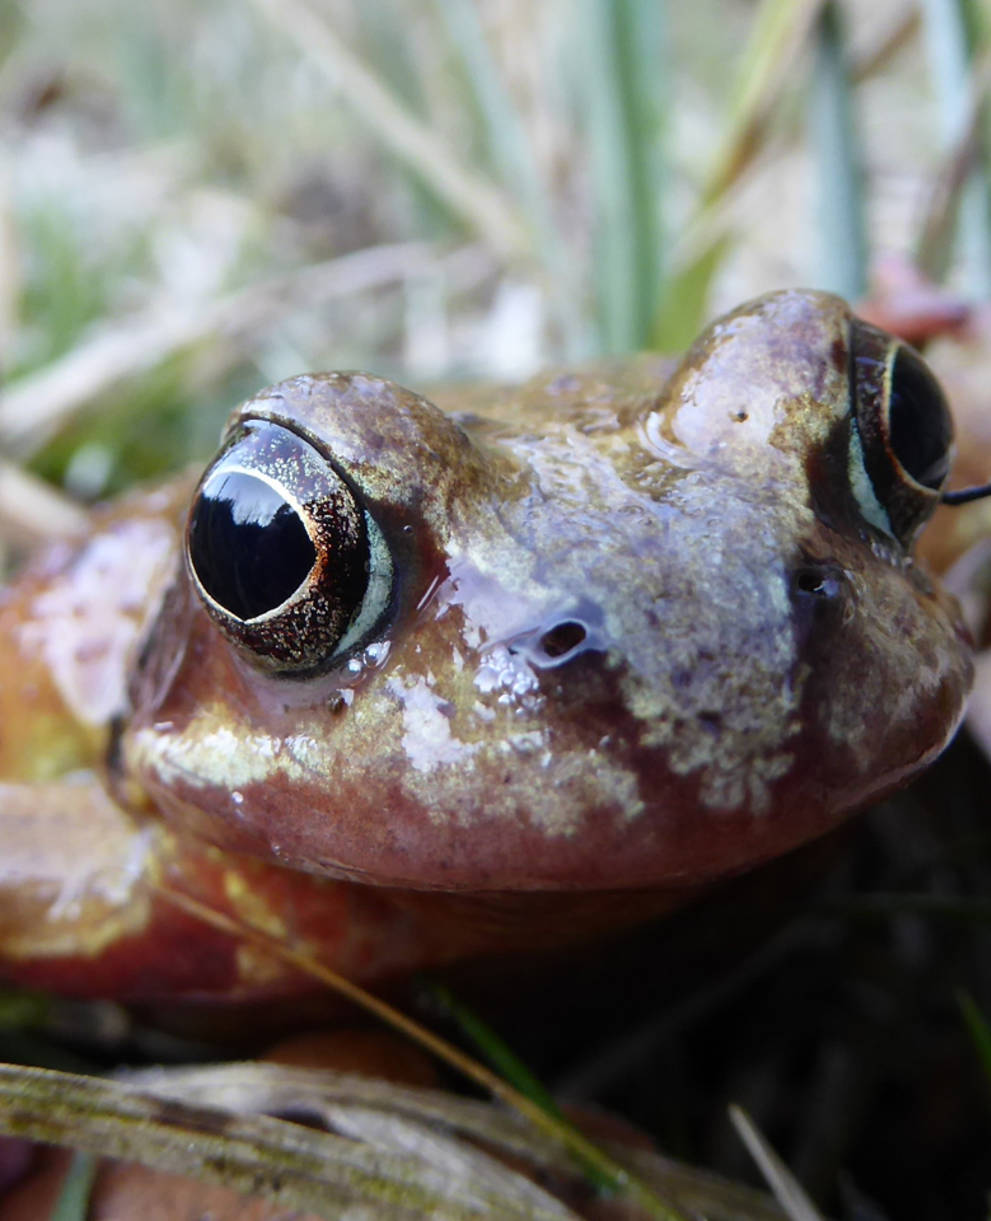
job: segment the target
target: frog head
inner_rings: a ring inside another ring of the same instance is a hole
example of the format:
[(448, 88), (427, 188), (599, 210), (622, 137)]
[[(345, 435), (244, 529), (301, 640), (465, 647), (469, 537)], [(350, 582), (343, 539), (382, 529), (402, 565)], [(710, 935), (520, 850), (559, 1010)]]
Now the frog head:
[(971, 677), (970, 646), (955, 603), (913, 560), (913, 541), (938, 502), (950, 462), (951, 423), (941, 391), (919, 356), (824, 293), (790, 291), (763, 297), (718, 320), (674, 369), (653, 357), (542, 377), (519, 389), (467, 394), (453, 414), (390, 381), (357, 373), (305, 375), (271, 387), (237, 409), (189, 507), (183, 556), (134, 674), (117, 758), (168, 817), (217, 843), (317, 873), (409, 888), (486, 891), (647, 889), (700, 884), (787, 851), (905, 781), (940, 751), (958, 723)]

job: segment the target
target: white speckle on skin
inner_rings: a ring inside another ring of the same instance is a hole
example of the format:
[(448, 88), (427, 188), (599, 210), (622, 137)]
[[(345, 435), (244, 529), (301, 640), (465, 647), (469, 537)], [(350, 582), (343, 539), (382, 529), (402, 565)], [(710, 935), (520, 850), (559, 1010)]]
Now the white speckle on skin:
[(476, 687), (482, 695), (490, 695), (497, 691), (507, 693), (500, 698), (503, 703), (510, 704), (539, 690), (539, 680), (532, 668), (523, 657), (510, 651), (506, 646), (500, 645), (487, 650), (484, 655), (485, 660), (477, 669), (474, 680)]
[(391, 693), (403, 705), (403, 730), (402, 745), (411, 766), (418, 772), (431, 772), (442, 766), (466, 764), (480, 748), (479, 744), (467, 743), (454, 737), (449, 716), (444, 711), (444, 702), (436, 694), (427, 680), (421, 677), (408, 685), (392, 679), (387, 686)]
[(532, 755), (537, 753), (544, 744), (546, 733), (540, 730), (536, 730), (510, 736), (499, 743), (500, 749), (505, 753), (513, 753), (521, 755)]
[(704, 480), (692, 473), (683, 478), (676, 493), (683, 514), (670, 519), (667, 535), (669, 585), (659, 611), (665, 624), (663, 662), (650, 682), (642, 677), (626, 681), (627, 706), (644, 724), (640, 742), (649, 747), (664, 747), (671, 769), (682, 776), (699, 772), (699, 799), (706, 808), (725, 811), (745, 809), (757, 817), (771, 810), (773, 782), (789, 771), (795, 759), (786, 744), (797, 730), (803, 676), (796, 667), (797, 652), (787, 580), (781, 561), (779, 537), (785, 533), (775, 514), (785, 521), (812, 515), (808, 507), (794, 501), (768, 505), (765, 528), (753, 531), (750, 518), (738, 527)]
[(169, 743), (169, 749), (163, 751), (161, 737), (151, 728), (143, 728), (134, 733), (130, 752), (138, 765), (146, 764), (164, 786), (179, 781), (202, 788), (214, 786), (223, 787), (234, 793), (250, 785), (264, 781), (281, 772), (291, 775), (295, 759), (278, 751), (270, 736), (263, 734), (246, 734), (240, 725), (232, 729), (224, 722), (223, 709), (204, 710), (196, 734)]

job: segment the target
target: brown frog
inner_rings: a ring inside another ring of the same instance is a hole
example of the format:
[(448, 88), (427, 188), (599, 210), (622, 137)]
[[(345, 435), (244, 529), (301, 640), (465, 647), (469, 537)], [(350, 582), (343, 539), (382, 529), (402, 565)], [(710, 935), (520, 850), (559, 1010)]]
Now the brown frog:
[(162, 892), (179, 888), (365, 981), (495, 948), (560, 943), (676, 905), (708, 885), (821, 835), (931, 762), (957, 727), (971, 678), (970, 644), (955, 602), (912, 559), (914, 541), (938, 502), (949, 471), (952, 423), (940, 389), (919, 356), (824, 293), (789, 291), (761, 298), (716, 321), (676, 368), (652, 356), (452, 400), (452, 414), (386, 380), (352, 372), (301, 376), (266, 390), (233, 412), (220, 451), (200, 481), (137, 494), (94, 515), (91, 534), (45, 554), (0, 597), (0, 957), (4, 975), (84, 994), (254, 996), (290, 986), (289, 970), (228, 935), (200, 928)]

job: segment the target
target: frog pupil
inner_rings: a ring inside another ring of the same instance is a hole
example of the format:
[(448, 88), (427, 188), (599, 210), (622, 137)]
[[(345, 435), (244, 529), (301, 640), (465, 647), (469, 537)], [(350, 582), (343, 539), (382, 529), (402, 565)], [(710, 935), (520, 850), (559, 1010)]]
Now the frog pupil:
[(189, 539), (189, 557), (200, 583), (214, 601), (240, 620), (248, 620), (278, 607), (304, 583), (316, 560), (316, 550), (295, 508), (269, 483), (245, 472), (237, 471), (217, 475), (204, 486), (192, 514)]
[(940, 387), (920, 358), (908, 348), (899, 346), (891, 371), (889, 406), (889, 433), (892, 452), (906, 472), (920, 484), (935, 489), (940, 487), (948, 474), (950, 459), (951, 427), (949, 414)]

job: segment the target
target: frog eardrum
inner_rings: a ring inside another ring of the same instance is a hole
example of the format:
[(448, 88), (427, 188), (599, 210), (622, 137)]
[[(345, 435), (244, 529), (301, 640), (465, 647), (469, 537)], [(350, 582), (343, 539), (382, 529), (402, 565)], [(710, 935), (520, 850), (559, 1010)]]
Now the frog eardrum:
[(280, 424), (248, 420), (237, 431), (201, 481), (188, 518), (186, 556), (190, 575), (209, 615), (231, 641), (263, 668), (285, 673), (310, 672), (361, 642), (382, 618), (389, 605), (393, 576), (392, 558), (376, 524), (330, 461), (307, 441)]

